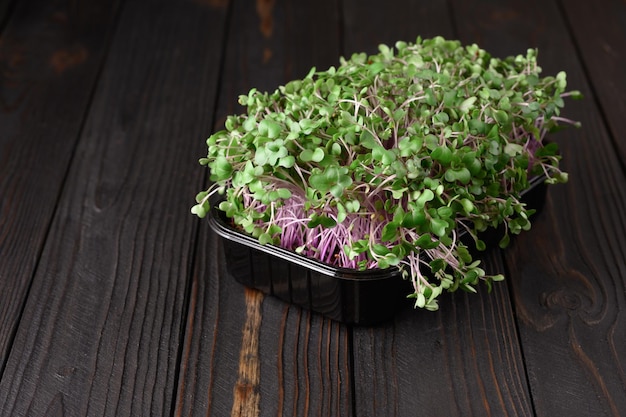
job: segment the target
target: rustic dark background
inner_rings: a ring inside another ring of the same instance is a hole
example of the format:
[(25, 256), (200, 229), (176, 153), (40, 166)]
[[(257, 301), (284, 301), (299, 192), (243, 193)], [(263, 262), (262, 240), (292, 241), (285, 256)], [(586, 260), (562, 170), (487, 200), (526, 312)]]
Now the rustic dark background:
[[(469, 415), (626, 416), (626, 186), (624, 161), (626, 157), (626, 3), (622, 0), (503, 0), (356, 1), (230, 0), (0, 0), (0, 416), (197, 416), (201, 415), (438, 416)], [(206, 172), (196, 162), (205, 152), (204, 140), (231, 113), (238, 112), (237, 96), (253, 87), (271, 90), (291, 79), (303, 77), (313, 65), (322, 70), (354, 52), (376, 52), (377, 45), (440, 35), (479, 45), (498, 57), (525, 52), (528, 47), (539, 47), (539, 61), (546, 75), (566, 70), (570, 88), (583, 91), (586, 100), (567, 103), (566, 114), (584, 126), (555, 136), (562, 149), (570, 183), (551, 188), (530, 232), (517, 238), (508, 250), (488, 252), (487, 269), (508, 274), (493, 294), (444, 296), (439, 313), (405, 310), (393, 322), (372, 328), (341, 325), (240, 286), (227, 276), (219, 240), (189, 212), (196, 192), (206, 183)]]

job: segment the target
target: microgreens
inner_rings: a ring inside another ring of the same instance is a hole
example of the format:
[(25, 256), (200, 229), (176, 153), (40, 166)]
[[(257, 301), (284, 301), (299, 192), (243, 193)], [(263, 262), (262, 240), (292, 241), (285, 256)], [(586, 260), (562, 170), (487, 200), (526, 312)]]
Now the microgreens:
[(544, 144), (544, 137), (564, 124), (576, 124), (559, 115), (566, 96), (580, 97), (578, 91), (566, 92), (566, 74), (540, 77), (536, 50), (529, 49), (526, 55), (497, 59), (475, 45), (466, 46), (439, 37), (410, 43), (397, 42), (394, 49), (381, 44), (378, 55), (356, 54), (323, 72), (312, 69), (305, 78), (289, 82), (270, 94), (252, 90), (238, 99), (248, 113), (228, 116), (224, 128), (207, 139), (208, 155), (199, 161), (210, 168), (211, 188), (198, 194), (192, 212), (203, 218), (211, 208), (210, 196), (217, 192), (223, 195), (219, 207), (239, 228), (258, 238), (261, 243), (278, 245), (337, 266), (360, 269), (397, 267), (413, 282), (415, 306), (435, 311), (440, 293), (459, 289), (474, 292), (477, 283), (503, 280), (503, 275), (488, 276), (460, 238), (462, 232), (471, 236), (477, 249), (485, 249), (479, 234), (488, 228), (504, 225), (503, 248), (509, 243), (509, 236), (530, 228), (529, 216), (534, 212), (519, 201), (531, 178), (544, 175), (548, 184), (565, 182), (568, 175), (560, 170), (557, 144)]

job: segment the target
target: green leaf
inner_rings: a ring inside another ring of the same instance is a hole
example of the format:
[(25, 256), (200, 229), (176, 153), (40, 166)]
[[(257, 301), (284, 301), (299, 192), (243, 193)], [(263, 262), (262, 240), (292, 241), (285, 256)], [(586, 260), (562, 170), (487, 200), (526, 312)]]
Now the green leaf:
[(343, 223), (343, 222), (347, 216), (347, 212), (345, 207), (343, 204), (339, 203), (337, 205), (337, 223)]
[(276, 190), (278, 194), (279, 198), (283, 199), (287, 199), (291, 198), (292, 194), (290, 190), (285, 188), (280, 188)]
[(337, 222), (333, 219), (325, 215), (322, 215), (314, 214), (311, 218), (307, 225), (308, 228), (314, 228), (320, 225), (324, 227), (325, 228), (332, 228), (336, 226)]
[(360, 202), (357, 200), (353, 200), (351, 201), (347, 201), (345, 204), (346, 208), (349, 212), (354, 213), (358, 212), (360, 208)]
[(281, 125), (270, 119), (265, 119), (259, 122), (258, 130), (260, 135), (269, 137), (270, 139), (274, 139), (279, 137), (282, 129)]
[(471, 108), (473, 108), (475, 101), (476, 103), (477, 97), (470, 97), (462, 101), (459, 107), (460, 111), (464, 113), (468, 113)]
[(255, 118), (251, 116), (246, 119), (247, 120), (243, 123), (243, 127), (246, 132), (250, 132), (254, 130), (257, 125), (257, 123), (256, 118)]
[(306, 119), (302, 119), (298, 122), (302, 132), (305, 134), (309, 135), (317, 126), (317, 124), (309, 119), (304, 118)]
[(278, 160), (278, 165), (283, 167), (286, 168), (292, 168), (295, 164), (295, 159), (293, 156), (289, 155), (284, 157), (283, 157)]
[(312, 173), (309, 179), (309, 184), (318, 190), (324, 193), (330, 191), (336, 184), (342, 188), (348, 187), (352, 183), (352, 179), (345, 174), (349, 171), (346, 167), (342, 167), (330, 166), (323, 171), (319, 171), (319, 173)]
[(417, 203), (421, 206), (423, 207), (426, 203), (427, 202), (432, 201), (434, 198), (434, 194), (430, 189), (426, 189), (421, 192), (421, 193), (417, 199)]
[(396, 239), (397, 235), (397, 231), (399, 226), (397, 223), (391, 222), (386, 224), (383, 228), (382, 233), (381, 240), (385, 242), (391, 241)]
[(384, 256), (390, 253), (390, 251), (385, 245), (379, 244), (375, 244), (373, 245), (372, 246), (372, 252), (380, 256)]
[[(425, 97), (424, 101), (430, 106), (436, 106), (438, 103), (432, 88), (427, 88), (425, 91)], [(432, 73), (429, 71), (422, 71), (422, 74), (426, 77), (424, 78), (429, 78)]]
[(268, 163), (269, 158), (268, 157), (268, 153), (265, 148), (258, 148), (256, 152), (254, 158), (254, 163), (259, 166), (262, 166)]
[(432, 239), (432, 238), (430, 234), (423, 234), (414, 242), (415, 244), (416, 245), (424, 249), (431, 249), (435, 248), (439, 246), (439, 242)]
[(470, 133), (475, 134), (484, 134), (488, 133), (489, 125), (481, 120), (476, 119), (472, 119), (468, 122), (469, 130), (470, 128)]
[(449, 182), (453, 182), (458, 181), (464, 184), (468, 184), (471, 180), (471, 173), (467, 168), (463, 167), (458, 169), (449, 169), (445, 171), (444, 178)]
[(464, 211), (466, 214), (470, 214), (474, 209), (475, 208), (474, 204), (470, 200), (466, 198), (462, 198), (462, 199), (458, 201), (460, 202), (462, 206)]
[(435, 273), (441, 270), (444, 270), (447, 264), (444, 259), (438, 258), (440, 259), (435, 259), (430, 262), (429, 265), (431, 269), (432, 272)]
[(423, 308), (425, 307), (426, 301), (424, 294), (420, 293), (418, 293), (417, 296), (415, 305), (417, 306), (415, 307)]
[(432, 218), (430, 221), (430, 230), (436, 235), (440, 237), (445, 236), (448, 225), (447, 221), (437, 218)]
[(495, 275), (494, 275), (490, 278), (494, 281), (502, 281), (506, 278), (503, 275), (499, 274)]
[(316, 148), (314, 151), (307, 149), (303, 150), (300, 154), (300, 159), (304, 162), (314, 162), (318, 163), (322, 161), (323, 160), (325, 156), (324, 149), (320, 148)]
[(413, 210), (413, 211), (405, 214), (402, 221), (402, 226), (408, 228), (414, 228), (419, 226), (425, 224), (426, 220), (426, 216), (424, 211), (418, 210)]
[(440, 217), (445, 219), (453, 217), (454, 213), (453, 209), (447, 206), (443, 206), (438, 208), (437, 207), (437, 212)]
[(539, 157), (553, 156), (558, 154), (559, 148), (558, 144), (555, 142), (550, 142), (545, 145), (539, 148), (535, 153), (536, 156)]
[(498, 124), (502, 125), (506, 125), (508, 123), (509, 119), (507, 112), (503, 110), (496, 110), (493, 114), (494, 119), (496, 120)]
[(452, 150), (446, 146), (440, 146), (438, 147), (432, 151), (431, 156), (434, 159), (438, 161), (444, 165), (446, 165), (450, 163), (452, 159)]
[(372, 150), (372, 158), (376, 161), (380, 161), (383, 166), (389, 166), (394, 162), (396, 158), (395, 154), (391, 151), (386, 149), (381, 146), (375, 146)]
[(206, 191), (201, 191), (196, 195), (195, 199), (197, 203), (201, 203), (208, 195), (209, 193)]
[(461, 260), (466, 264), (468, 264), (472, 262), (472, 257), (467, 247), (463, 246), (458, 246), (457, 250), (457, 254), (460, 260)]
[(342, 185), (338, 184), (335, 184), (331, 186), (329, 191), (335, 198), (339, 198), (343, 196), (344, 188)]
[(458, 90), (454, 89), (453, 89), (446, 91), (444, 94), (444, 99), (443, 99), (445, 107), (451, 107), (455, 106), (457, 99), (457, 94)]
[(580, 100), (584, 98), (584, 96), (580, 91), (576, 90), (573, 90), (569, 92), (569, 93), (573, 100)]
[(370, 74), (375, 75), (381, 72), (385, 69), (385, 64), (382, 62), (375, 62), (377, 63), (370, 64), (368, 68)]
[(233, 170), (232, 166), (225, 157), (219, 155), (213, 163), (211, 168), (212, 178), (215, 181), (217, 181), (230, 178)]
[(424, 178), (423, 182), (425, 186), (432, 190), (436, 190), (439, 187), (440, 183), (439, 179), (429, 177), (425, 177), (427, 178)]
[(368, 149), (373, 149), (378, 146), (380, 146), (380, 145), (379, 141), (375, 139), (375, 137), (368, 131), (366, 130), (361, 133), (359, 140), (359, 144)]
[(448, 124), (449, 118), (448, 114), (444, 112), (439, 112), (441, 113), (438, 113), (433, 116), (433, 120), (434, 124), (444, 124), (444, 126), (447, 122)]
[(509, 156), (513, 157), (523, 152), (523, 146), (515, 143), (508, 143), (505, 145), (504, 152)]
[(200, 218), (204, 218), (206, 216), (207, 212), (203, 205), (201, 204), (195, 204), (191, 209), (191, 213), (196, 215)]
[(391, 190), (392, 196), (394, 199), (399, 200), (403, 198), (405, 196), (408, 189), (407, 187), (403, 187), (405, 188), (393, 189)]
[(565, 72), (563, 71), (561, 71), (556, 75), (557, 85), (560, 90), (564, 90), (565, 89), (567, 85), (567, 81), (566, 80), (567, 76)]
[(269, 233), (262, 233), (258, 238), (260, 244), (263, 245), (270, 244), (274, 241)]

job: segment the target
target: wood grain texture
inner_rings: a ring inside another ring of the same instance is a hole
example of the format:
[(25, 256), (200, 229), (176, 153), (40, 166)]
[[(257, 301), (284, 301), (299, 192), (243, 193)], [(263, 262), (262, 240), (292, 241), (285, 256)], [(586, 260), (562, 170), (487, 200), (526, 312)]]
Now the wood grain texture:
[(211, 415), (218, 416), (230, 415), (234, 401), (234, 389), (237, 384), (239, 368), (239, 358), (242, 347), (242, 330), (245, 324), (246, 298), (243, 289), (234, 280), (217, 278), (227, 274), (222, 252), (217, 235), (208, 232), (208, 228), (203, 228), (200, 232), (197, 260), (189, 299), (190, 303), (187, 319), (178, 388), (175, 416)]
[[(254, 400), (246, 404), (240, 390), (243, 386), (239, 380), (241, 369), (249, 369), (251, 363), (240, 355), (250, 349), (249, 341), (242, 339), (242, 329), (247, 329), (246, 311), (254, 297), (225, 272), (222, 250), (206, 224), (202, 222), (194, 280), (184, 353), (176, 415), (205, 415), (224, 416), (234, 411), (242, 415), (306, 415), (343, 416), (352, 414), (349, 338), (349, 329), (269, 297), (264, 297), (261, 308), (261, 315), (250, 332), (258, 336), (258, 353), (260, 357), (259, 382), (249, 387)], [(243, 111), (237, 103), (237, 97), (255, 87), (262, 91), (271, 91), (292, 79), (304, 77), (313, 65), (322, 70), (339, 62), (339, 26), (338, 9), (335, 2), (258, 1), (254, 4), (237, 0), (232, 3), (232, 16), (228, 36), (218, 109), (214, 130), (221, 129), (226, 115)]]
[[(435, 313), (409, 309), (400, 314), (393, 322), (380, 328), (356, 329), (354, 338), (356, 381), (368, 381), (356, 386), (358, 415), (375, 416), (402, 416), (419, 414), (437, 416), (473, 415), (478, 416), (533, 416), (532, 404), (516, 331), (516, 324), (511, 310), (510, 297), (505, 285), (497, 285), (491, 294), (483, 288), (476, 294), (457, 293), (442, 297), (439, 311)], [(503, 271), (504, 267), (499, 261), (500, 256), (496, 251), (485, 259), (485, 269), (492, 271)]]
[(0, 373), (4, 366), (36, 266), (75, 147), (111, 32), (111, 24), (114, 20), (117, 2), (94, 1), (89, 3), (79, 15), (66, 1), (21, 1), (14, 9), (0, 38), (0, 144)]
[(564, 167), (570, 174), (570, 183), (550, 189), (548, 203), (543, 214), (536, 219), (532, 233), (521, 236), (510, 251), (506, 252), (519, 322), (523, 349), (532, 389), (534, 406), (538, 416), (564, 415), (577, 416), (600, 415), (623, 415), (626, 411), (626, 351), (625, 312), (626, 308), (624, 239), (626, 203), (626, 183), (619, 158), (619, 151), (614, 147), (593, 96), (589, 82), (596, 83), (595, 79), (587, 80), (566, 25), (556, 4), (541, 2), (475, 2), (469, 7), (460, 1), (455, 3), (455, 13), (467, 17), (459, 22), (459, 32), (466, 41), (479, 41), (488, 49), (495, 49), (502, 54), (509, 54), (525, 45), (540, 48), (539, 60), (545, 74), (553, 74), (560, 70), (567, 71), (569, 87), (580, 90), (588, 97), (584, 102), (566, 104), (566, 115), (583, 123), (583, 129), (554, 135), (562, 148)]
[[(443, 297), (440, 311), (436, 313), (408, 310), (392, 323), (379, 329), (354, 329), (354, 356), (357, 415), (380, 415), (399, 416), (419, 414), (428, 415), (532, 415), (532, 407), (508, 292), (506, 286), (497, 285), (494, 293), (465, 296), (461, 294)], [(385, 15), (374, 3), (369, 9), (356, 2), (345, 11), (346, 19), (359, 22), (361, 29), (353, 31), (349, 49), (364, 49), (369, 44), (382, 41), (393, 44), (394, 40), (441, 35), (452, 39), (454, 32), (450, 11), (445, 2), (432, 2), (413, 11), (413, 3), (405, 5), (395, 4), (406, 18), (397, 20), (398, 11), (391, 10)], [(377, 39), (366, 28), (380, 20), (396, 19), (394, 25), (386, 24), (387, 31)], [(503, 271), (497, 252), (492, 255), (486, 269), (492, 271)]]
[[(242, 352), (257, 352), (260, 363), (258, 384), (253, 384), (249, 387), (258, 399), (251, 411), (248, 407), (235, 408), (243, 415), (331, 415), (342, 416), (351, 414), (349, 333), (343, 326), (284, 303), (270, 297), (263, 297), (259, 316), (255, 307), (254, 321), (247, 319), (247, 310), (259, 302), (259, 294), (245, 289), (227, 274), (224, 256), (217, 236), (206, 229), (201, 229), (196, 267), (190, 299), (190, 310), (182, 359), (176, 416), (210, 415), (215, 416), (232, 415), (234, 405), (243, 406), (243, 397), (237, 398), (237, 391), (240, 387), (241, 368), (250, 369), (249, 361), (241, 357)], [(244, 340), (242, 331), (252, 324), (247, 334), (255, 336)], [(258, 344), (256, 349), (250, 349), (250, 342)]]
[(260, 415), (290, 416), (294, 415), (331, 416), (352, 416), (352, 384), (356, 382), (352, 378), (352, 372), (350, 364), (351, 349), (349, 329), (345, 326), (299, 308), (291, 307), (284, 303), (273, 298), (266, 298), (264, 305), (264, 325), (261, 331), (261, 356), (272, 360), (262, 361), (261, 374), (261, 396), (263, 400)]
[(5, 23), (9, 20), (8, 19), (11, 11), (11, 7), (12, 7), (14, 3), (14, 0), (0, 0), (0, 33), (4, 28)]
[(223, 46), (220, 29), (226, 17), (221, 9), (185, 1), (175, 3), (153, 2), (148, 10), (143, 2), (126, 2), (81, 138), (30, 292), (29, 298), (0, 385), (0, 415), (125, 415), (168, 415), (172, 412), (184, 320), (191, 252), (194, 242), (194, 220), (188, 210), (202, 179), (195, 168), (200, 147), (194, 140), (208, 130), (218, 74), (214, 59)]
[[(0, 0), (0, 416), (407, 416), (626, 416), (626, 220), (623, 114), (626, 3), (615, 0), (581, 1), (452, 0), (376, 2), (369, 0), (254, 0), (129, 0), (124, 2), (39, 0)], [(509, 250), (487, 252), (484, 266), (491, 272), (507, 272), (507, 283), (496, 285), (493, 293), (445, 295), (438, 313), (404, 309), (392, 322), (373, 327), (348, 327), (240, 286), (229, 275), (220, 239), (189, 212), (195, 193), (204, 185), (206, 172), (196, 161), (206, 153), (204, 138), (222, 126), (226, 115), (241, 111), (236, 98), (253, 87), (266, 91), (306, 74), (312, 65), (322, 70), (354, 52), (375, 53), (377, 45), (418, 37), (460, 38), (465, 43), (475, 42), (499, 57), (539, 47), (544, 75), (566, 70), (570, 86), (585, 93), (585, 101), (567, 103), (564, 115), (582, 121), (583, 128), (556, 134), (571, 182), (549, 189), (545, 210), (533, 220), (533, 230), (516, 238)]]
[(369, 54), (378, 53), (378, 45), (382, 43), (393, 47), (396, 41), (415, 41), (417, 37), (430, 38), (435, 36), (454, 37), (454, 28), (450, 18), (450, 11), (446, 1), (439, 0), (419, 2), (404, 0), (391, 2), (382, 7), (380, 2), (372, 0), (344, 0), (343, 5), (344, 31), (344, 48), (348, 57), (353, 53), (365, 52)]
[[(626, 160), (626, 141), (621, 139), (626, 128), (626, 120), (623, 116), (626, 112), (626, 78), (625, 74), (626, 62), (626, 7), (623, 1), (615, 0), (605, 0), (598, 4), (581, 1), (572, 2), (562, 1), (558, 2), (560, 12), (564, 15), (565, 21), (572, 32), (578, 52), (584, 62), (583, 66), (588, 78), (591, 87), (600, 105), (600, 109), (604, 115), (615, 146), (622, 161)], [(587, 99), (594, 99), (591, 95)]]
[[(505, 285), (497, 285), (491, 294), (483, 288), (478, 294), (470, 295), (459, 293), (442, 297), (440, 309), (437, 313), (408, 310), (399, 315), (394, 322), (379, 329), (357, 329), (354, 336), (356, 381), (369, 381), (365, 384), (356, 386), (359, 415), (382, 415), (397, 416), (412, 415), (418, 412), (425, 415), (444, 416), (464, 415), (525, 416), (534, 415), (516, 330), (516, 324), (511, 311), (510, 297)], [(492, 271), (504, 271), (499, 252), (492, 252), (485, 260), (485, 269)]]
[(245, 321), (242, 332), (242, 338), (239, 359), (238, 379), (234, 388), (234, 394), (233, 405), (231, 411), (231, 417), (253, 417), (259, 415), (260, 390), (260, 372), (259, 335), (262, 317), (261, 306), (264, 295), (258, 290), (246, 288), (245, 295), (246, 312)]
[[(430, 415), (435, 416), (474, 415), (532, 415), (532, 407), (512, 309), (506, 285), (496, 285), (495, 293), (465, 296), (461, 294), (443, 297), (439, 313), (408, 310), (393, 322), (380, 329), (354, 329), (354, 354), (357, 415), (378, 416)], [(425, 38), (441, 35), (448, 38), (454, 38), (455, 30), (451, 13), (446, 2), (431, 2), (416, 6), (414, 2), (394, 3), (395, 9), (381, 9), (377, 3), (346, 2), (346, 21), (355, 23), (354, 28), (346, 30), (347, 49), (360, 50), (383, 41), (391, 45), (396, 40), (414, 39), (419, 35)], [(485, 264), (487, 271), (502, 272), (504, 268), (496, 251)], [(379, 33), (367, 29), (381, 22), (386, 30)]]

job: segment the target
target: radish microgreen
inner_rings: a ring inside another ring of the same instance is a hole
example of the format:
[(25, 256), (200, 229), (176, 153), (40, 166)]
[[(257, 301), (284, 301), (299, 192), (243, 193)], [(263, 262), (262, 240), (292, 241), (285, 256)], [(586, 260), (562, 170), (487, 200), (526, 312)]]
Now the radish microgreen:
[(544, 144), (545, 135), (574, 122), (559, 115), (566, 96), (580, 97), (580, 92), (566, 92), (566, 73), (541, 78), (535, 49), (529, 49), (526, 54), (498, 60), (476, 45), (463, 46), (458, 42), (440, 38), (418, 39), (415, 43), (399, 42), (392, 48), (382, 45), (376, 55), (356, 54), (323, 72), (312, 69), (304, 79), (292, 81), (270, 93), (253, 89), (238, 100), (246, 109), (246, 114), (228, 116), (224, 129), (207, 138), (208, 155), (199, 162), (210, 169), (211, 188), (198, 194), (192, 212), (203, 218), (211, 208), (210, 195), (220, 192), (223, 201), (218, 205), (237, 226), (266, 244), (275, 244), (332, 265), (357, 269), (397, 267), (413, 282), (415, 306), (436, 311), (438, 295), (459, 289), (472, 292), (481, 280), (489, 287), (504, 276), (487, 274), (460, 239), (460, 233), (469, 233), (477, 250), (486, 248), (478, 233), (503, 224), (505, 232), (499, 246), (508, 246), (510, 236), (529, 229), (532, 210), (519, 201), (531, 178), (544, 175), (549, 183), (566, 182), (567, 176), (559, 167), (560, 156), (555, 143)]

